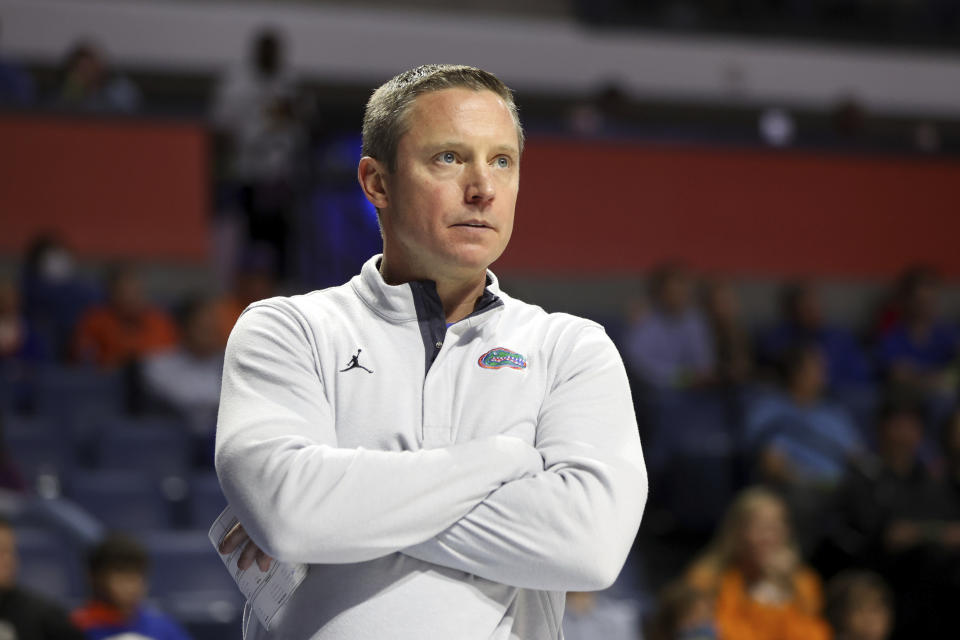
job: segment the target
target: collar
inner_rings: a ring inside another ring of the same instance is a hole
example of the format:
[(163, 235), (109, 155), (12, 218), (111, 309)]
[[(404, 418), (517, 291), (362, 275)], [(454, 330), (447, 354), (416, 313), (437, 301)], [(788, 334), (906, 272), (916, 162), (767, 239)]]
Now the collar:
[[(393, 322), (409, 322), (418, 320), (419, 301), (415, 299), (415, 290), (432, 293), (432, 297), (436, 296), (435, 282), (428, 280), (392, 285), (386, 283), (379, 271), (379, 265), (383, 254), (377, 254), (364, 263), (360, 273), (351, 279), (350, 284), (358, 295), (375, 313)], [(492, 271), (486, 270), (486, 287), (471, 317), (488, 309), (502, 303), (502, 295), (497, 278)]]

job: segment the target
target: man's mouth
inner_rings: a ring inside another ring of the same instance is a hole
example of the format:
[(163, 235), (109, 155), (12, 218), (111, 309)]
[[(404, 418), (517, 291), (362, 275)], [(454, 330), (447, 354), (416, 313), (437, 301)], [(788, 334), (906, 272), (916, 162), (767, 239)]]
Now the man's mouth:
[(482, 222), (474, 221), (469, 221), (451, 225), (458, 227), (464, 227), (485, 229), (491, 229), (490, 225), (486, 224)]

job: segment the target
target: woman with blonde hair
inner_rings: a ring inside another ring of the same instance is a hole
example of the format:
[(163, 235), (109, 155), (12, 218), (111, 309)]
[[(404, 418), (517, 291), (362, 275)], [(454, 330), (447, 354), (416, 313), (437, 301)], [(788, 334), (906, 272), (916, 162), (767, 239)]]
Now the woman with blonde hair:
[(830, 629), (820, 617), (822, 606), (822, 590), (819, 578), (813, 570), (803, 564), (793, 540), (785, 504), (778, 495), (762, 487), (745, 489), (728, 509), (723, 522), (713, 542), (689, 569), (686, 579), (692, 586), (716, 593), (716, 621), (722, 640), (829, 640)]

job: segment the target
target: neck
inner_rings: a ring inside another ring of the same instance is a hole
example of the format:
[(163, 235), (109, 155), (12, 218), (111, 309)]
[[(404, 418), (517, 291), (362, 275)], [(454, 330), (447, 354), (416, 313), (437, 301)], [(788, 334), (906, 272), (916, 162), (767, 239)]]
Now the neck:
[(451, 277), (445, 277), (416, 269), (404, 268), (389, 260), (385, 252), (379, 269), (385, 283), (392, 285), (396, 285), (419, 280), (429, 280), (435, 283), (438, 296), (443, 306), (446, 322), (453, 323), (465, 318), (472, 313), (477, 301), (482, 295), (486, 285), (486, 270), (463, 278)]

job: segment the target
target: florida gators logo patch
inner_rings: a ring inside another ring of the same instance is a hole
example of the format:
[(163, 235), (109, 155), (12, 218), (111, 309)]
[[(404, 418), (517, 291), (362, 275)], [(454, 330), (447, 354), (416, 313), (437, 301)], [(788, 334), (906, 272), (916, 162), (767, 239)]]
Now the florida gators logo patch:
[(490, 369), (498, 369), (506, 367), (514, 369), (525, 369), (527, 366), (527, 361), (521, 354), (502, 347), (497, 347), (485, 353), (479, 358), (478, 363), (481, 368)]

